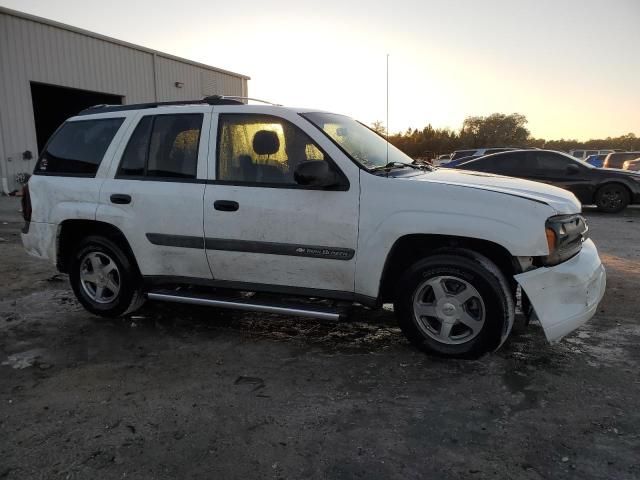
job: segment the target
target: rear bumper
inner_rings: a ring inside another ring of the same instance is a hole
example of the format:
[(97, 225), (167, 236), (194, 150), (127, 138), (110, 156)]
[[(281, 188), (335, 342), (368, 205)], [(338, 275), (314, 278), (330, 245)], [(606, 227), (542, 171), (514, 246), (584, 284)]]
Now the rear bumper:
[(27, 232), (21, 234), (22, 243), (28, 254), (37, 257), (51, 261), (55, 266), (56, 262), (56, 253), (57, 225), (48, 223), (36, 222), (30, 222), (29, 227)]
[(594, 244), (591, 240), (586, 240), (579, 254), (567, 261), (553, 267), (543, 267), (517, 275), (515, 278), (527, 295), (544, 330), (548, 342), (555, 342), (579, 327), (592, 318), (604, 294), (606, 286), (606, 274)]

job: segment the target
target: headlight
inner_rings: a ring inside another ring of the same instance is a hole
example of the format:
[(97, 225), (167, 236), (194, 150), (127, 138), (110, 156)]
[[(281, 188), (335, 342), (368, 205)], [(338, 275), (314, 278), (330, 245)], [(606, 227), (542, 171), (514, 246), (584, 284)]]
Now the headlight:
[(545, 227), (545, 233), (549, 251), (548, 255), (540, 259), (542, 264), (546, 266), (553, 266), (567, 260), (581, 251), (583, 241), (588, 237), (588, 229), (586, 221), (582, 215), (576, 214), (571, 215), (562, 215), (551, 217), (547, 220)]

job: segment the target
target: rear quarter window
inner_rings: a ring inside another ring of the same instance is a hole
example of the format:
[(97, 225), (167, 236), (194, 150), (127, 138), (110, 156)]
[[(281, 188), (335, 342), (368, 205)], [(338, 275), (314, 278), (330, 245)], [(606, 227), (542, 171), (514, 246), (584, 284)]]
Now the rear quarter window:
[(125, 118), (102, 119), (65, 122), (48, 142), (38, 161), (34, 170), (34, 174), (50, 175), (91, 176), (95, 175), (107, 149)]

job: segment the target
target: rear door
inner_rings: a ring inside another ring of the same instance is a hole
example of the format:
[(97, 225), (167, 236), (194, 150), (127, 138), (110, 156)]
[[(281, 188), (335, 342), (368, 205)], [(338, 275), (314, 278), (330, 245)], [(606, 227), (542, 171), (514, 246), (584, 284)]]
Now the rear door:
[(189, 278), (212, 278), (204, 250), (203, 229), (203, 197), (206, 183), (211, 107), (203, 106), (189, 109), (174, 107), (143, 110), (136, 114), (131, 126), (131, 135), (122, 145), (112, 164), (109, 177), (104, 183), (101, 191), (97, 219), (115, 225), (124, 233), (132, 248), (142, 274), (162, 280), (185, 280)]
[[(213, 126), (218, 135), (216, 153), (210, 156), (210, 181), (205, 192), (204, 211), (204, 224), (207, 255), (214, 279), (224, 285), (259, 290), (270, 290), (331, 296), (353, 293), (358, 227), (359, 193), (359, 169), (332, 143), (318, 130), (296, 113), (285, 109), (259, 110), (229, 106), (214, 108), (219, 114)], [(331, 188), (302, 186), (295, 181), (294, 172), (299, 162), (326, 162), (341, 178), (339, 187)]]

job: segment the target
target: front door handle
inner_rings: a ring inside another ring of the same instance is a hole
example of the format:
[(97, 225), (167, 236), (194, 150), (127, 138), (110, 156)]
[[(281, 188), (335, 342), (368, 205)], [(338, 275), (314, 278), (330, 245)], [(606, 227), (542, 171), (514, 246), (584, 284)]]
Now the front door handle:
[(130, 204), (132, 199), (130, 195), (124, 194), (112, 194), (110, 197), (111, 202), (115, 204)]
[(214, 202), (214, 207), (216, 210), (229, 212), (236, 211), (240, 208), (238, 202), (226, 200), (218, 200)]

